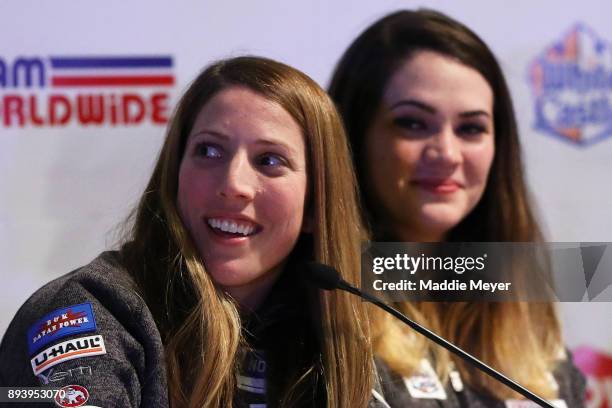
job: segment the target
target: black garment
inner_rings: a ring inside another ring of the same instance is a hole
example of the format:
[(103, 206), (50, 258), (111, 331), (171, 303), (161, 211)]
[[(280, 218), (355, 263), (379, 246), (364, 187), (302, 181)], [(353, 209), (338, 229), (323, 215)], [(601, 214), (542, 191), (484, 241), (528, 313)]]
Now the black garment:
[[(413, 398), (406, 386), (402, 377), (389, 369), (383, 361), (377, 359), (376, 364), (385, 398), (390, 407), (441, 408), (507, 408), (506, 402), (477, 392), (464, 385), (461, 392), (456, 392), (450, 381), (447, 381), (444, 390), (446, 394), (446, 399), (435, 399)], [(554, 373), (554, 377), (559, 387), (559, 399), (563, 399), (568, 408), (584, 408), (585, 389), (586, 385), (584, 377), (572, 363), (570, 358), (560, 363)]]
[[(162, 338), (149, 308), (138, 292), (134, 281), (121, 264), (117, 252), (105, 252), (89, 264), (47, 284), (31, 296), (19, 310), (0, 343), (0, 387), (41, 387), (60, 388), (71, 385), (83, 386), (89, 393), (87, 405), (105, 407), (168, 407), (168, 390)], [(305, 356), (319, 355), (316, 336), (308, 315), (301, 306), (303, 289), (294, 287), (300, 283), (290, 278), (290, 273), (283, 273), (264, 305), (245, 323), (244, 334), (250, 347), (244, 353), (242, 372), (238, 379), (236, 407), (248, 407), (252, 404), (266, 404), (269, 408), (276, 405), (279, 386), (295, 380), (289, 374), (289, 367), (313, 365)], [(88, 304), (93, 313), (86, 317), (96, 322), (96, 329), (66, 335), (65, 328), (56, 328), (66, 320), (80, 331), (79, 320), (71, 317), (76, 307)], [(311, 381), (312, 391), (299, 406), (310, 407), (325, 406), (325, 393), (323, 377), (313, 376)], [(27, 333), (33, 329), (37, 334), (42, 326), (55, 328), (37, 337), (49, 343), (31, 349), (32, 336)], [(100, 349), (94, 347), (93, 340), (105, 345), (104, 353), (84, 356), (78, 353)], [(36, 376), (30, 360), (51, 364)], [(42, 318), (58, 310), (59, 322), (41, 322)], [(369, 407), (383, 406), (373, 397)], [(27, 406), (49, 406), (49, 402)]]
[[(318, 407), (326, 405), (326, 394), (321, 374), (320, 353), (315, 327), (305, 307), (308, 303), (307, 292), (311, 289), (305, 286), (296, 276), (294, 264), (290, 262), (260, 307), (245, 319), (243, 330), (243, 336), (247, 342), (248, 350), (239, 379), (236, 407), (249, 408), (250, 404), (267, 402), (267, 408), (279, 406), (281, 390), (294, 383), (311, 367), (315, 367), (313, 375), (309, 376), (306, 388), (312, 391), (299, 400), (292, 403), (295, 407)], [(263, 385), (263, 389), (256, 387), (249, 391), (248, 383)]]

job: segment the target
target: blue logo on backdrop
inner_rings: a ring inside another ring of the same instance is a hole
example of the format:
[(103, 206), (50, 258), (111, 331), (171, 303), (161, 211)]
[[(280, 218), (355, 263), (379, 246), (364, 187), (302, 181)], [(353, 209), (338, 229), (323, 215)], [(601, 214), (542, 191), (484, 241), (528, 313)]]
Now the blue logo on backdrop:
[(30, 354), (32, 354), (46, 345), (69, 335), (85, 332), (95, 331), (97, 327), (91, 304), (92, 303), (83, 303), (76, 305), (70, 306), (66, 308), (58, 309), (46, 315), (29, 328), (28, 333), (28, 347)]
[(559, 41), (554, 43), (543, 51), (529, 66), (529, 81), (535, 101), (535, 129), (558, 137), (579, 146), (586, 146), (600, 141), (612, 135), (612, 45), (597, 36), (594, 31), (582, 24), (577, 24)]

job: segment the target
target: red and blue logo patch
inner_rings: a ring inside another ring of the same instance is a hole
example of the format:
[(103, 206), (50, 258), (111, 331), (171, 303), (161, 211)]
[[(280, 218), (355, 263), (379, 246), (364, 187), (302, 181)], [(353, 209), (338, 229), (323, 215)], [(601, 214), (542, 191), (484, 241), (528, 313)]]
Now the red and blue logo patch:
[(600, 141), (612, 135), (612, 46), (584, 24), (577, 24), (559, 41), (546, 48), (532, 63), (529, 68), (529, 81), (535, 101), (535, 129), (557, 137), (578, 146), (587, 146)]
[(97, 327), (91, 303), (89, 302), (70, 306), (66, 308), (58, 309), (46, 315), (29, 328), (27, 335), (28, 337), (28, 348), (30, 355), (39, 350), (44, 346), (59, 339), (75, 334), (95, 331)]

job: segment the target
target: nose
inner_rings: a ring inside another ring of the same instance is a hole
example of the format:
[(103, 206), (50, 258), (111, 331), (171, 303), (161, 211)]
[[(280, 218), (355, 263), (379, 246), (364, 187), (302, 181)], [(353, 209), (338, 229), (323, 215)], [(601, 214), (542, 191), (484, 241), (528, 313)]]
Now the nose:
[(246, 153), (238, 153), (227, 162), (225, 170), (221, 176), (218, 186), (218, 195), (227, 199), (238, 199), (248, 201), (253, 199), (257, 190), (257, 178), (256, 173), (247, 156)]
[(424, 151), (424, 157), (427, 162), (434, 164), (451, 167), (460, 164), (462, 160), (461, 147), (461, 139), (455, 133), (452, 127), (448, 126), (443, 128), (429, 139)]

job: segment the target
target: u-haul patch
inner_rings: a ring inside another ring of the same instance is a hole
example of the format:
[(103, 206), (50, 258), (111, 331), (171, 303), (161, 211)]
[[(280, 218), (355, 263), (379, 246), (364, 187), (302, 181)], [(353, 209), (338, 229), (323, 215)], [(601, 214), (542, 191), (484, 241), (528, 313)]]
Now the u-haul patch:
[(106, 354), (106, 351), (103, 339), (101, 335), (90, 336), (75, 338), (61, 343), (56, 344), (42, 351), (30, 360), (33, 370), (35, 376), (50, 368), (62, 362), (78, 358)]

